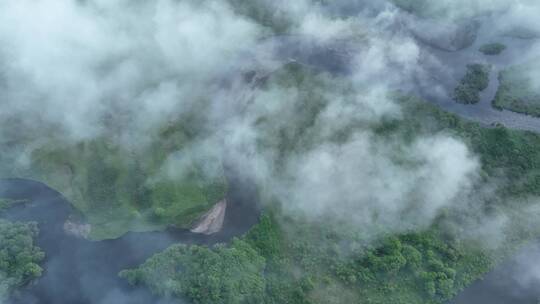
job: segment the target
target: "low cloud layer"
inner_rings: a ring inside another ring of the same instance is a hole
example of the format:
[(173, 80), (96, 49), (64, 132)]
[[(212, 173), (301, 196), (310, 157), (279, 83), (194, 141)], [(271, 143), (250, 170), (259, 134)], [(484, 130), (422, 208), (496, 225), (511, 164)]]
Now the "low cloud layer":
[[(237, 2), (160, 0), (155, 2), (22, 0), (0, 3), (0, 57), (3, 110), (0, 116), (4, 121), (15, 120), (24, 127), (39, 130), (42, 125), (61, 130), (62, 134), (75, 141), (117, 132), (117, 143), (131, 146), (144, 145), (155, 129), (184, 113), (202, 110), (207, 124), (204, 138), (170, 156), (163, 174), (176, 175), (193, 156), (210, 155), (208, 151), (229, 151), (262, 182), (276, 188), (270, 191), (290, 204), (291, 209), (301, 209), (316, 216), (332, 210), (367, 224), (379, 219), (386, 223), (394, 222), (396, 217), (406, 214), (419, 223), (428, 224), (441, 208), (454, 204), (456, 196), (466, 192), (478, 170), (478, 161), (458, 139), (442, 134), (417, 139), (414, 143), (381, 142), (365, 128), (343, 143), (330, 143), (325, 139), (352, 124), (369, 125), (387, 116), (401, 116), (400, 106), (388, 97), (392, 90), (411, 86), (410, 80), (428, 76), (421, 63), (429, 56), (419, 44), (414, 30), (422, 27), (437, 28), (435, 21), (411, 16), (391, 3), (379, 3), (339, 1), (331, 4), (309, 1), (260, 3), (259, 8), (268, 9), (270, 17), (287, 24), (288, 33), (297, 36), (297, 41), (309, 40), (313, 48), (337, 48), (348, 42), (346, 50), (336, 50), (348, 65), (347, 78), (354, 88), (344, 95), (340, 90), (318, 92), (326, 102), (324, 109), (314, 122), (311, 136), (322, 140), (299, 155), (295, 154), (286, 158), (284, 175), (274, 173), (280, 152), (273, 147), (263, 148), (259, 145), (281, 126), (298, 119), (295, 106), (302, 93), (291, 87), (276, 86), (262, 90), (255, 84), (242, 82), (239, 72), (251, 70), (246, 62), (257, 64), (258, 77), (277, 69), (285, 58), (275, 58), (275, 48), (293, 46), (296, 40), (272, 40), (268, 24), (261, 24), (239, 8)], [(506, 25), (534, 28), (536, 24), (530, 14), (537, 7), (534, 2), (524, 0), (517, 3), (496, 0), (466, 2), (424, 2), (422, 10), (444, 12), (451, 20), (497, 11)], [(403, 159), (418, 163), (410, 168), (394, 160), (396, 151), (401, 151)], [(274, 127), (261, 130), (257, 125), (260, 119), (274, 119)], [(302, 58), (287, 58), (316, 66), (320, 61), (302, 62)], [(282, 176), (286, 176), (292, 180), (281, 184)], [(410, 8), (402, 1), (397, 1), (400, 7)], [(415, 208), (421, 213), (407, 212)], [(215, 165), (209, 163), (209, 173)]]
[(17, 115), (61, 125), (66, 133), (76, 139), (93, 137), (105, 131), (103, 122), (108, 115), (114, 115), (114, 119), (144, 131), (148, 128), (162, 123), (170, 115), (183, 110), (209, 88), (209, 80), (217, 78), (240, 53), (253, 47), (260, 32), (256, 24), (233, 13), (232, 8), (222, 1), (157, 1), (152, 3), (117, 1), (110, 2), (44, 1), (8, 1), (0, 4), (0, 34), (3, 82), (2, 99), (4, 103), (3, 115)]
[(324, 145), (297, 158), (293, 158), (288, 166), (293, 181), (283, 185), (283, 200), (287, 202), (284, 207), (292, 212), (299, 211), (314, 219), (335, 216), (340, 221), (348, 224), (353, 223), (361, 230), (369, 231), (370, 227), (381, 225), (391, 230), (401, 231), (428, 226), (442, 208), (458, 205), (457, 197), (463, 197), (473, 184), (479, 165), (463, 143), (450, 137), (440, 136), (429, 138), (422, 138), (409, 145), (393, 142), (380, 141), (372, 134), (359, 133), (349, 142), (343, 145)]
[[(429, 37), (461, 30), (452, 22), (488, 13), (497, 13), (501, 33), (513, 29), (540, 30), (537, 0), (424, 1), (425, 10), (449, 17), (441, 20), (412, 16), (389, 2), (357, 1), (256, 1), (271, 12), (258, 19), (278, 20), (286, 30), (275, 37), (274, 29), (238, 8), (238, 1), (176, 1), (172, 0), (138, 1), (13, 0), (0, 2), (0, 120), (13, 123), (23, 130), (33, 130), (42, 140), (29, 145), (30, 150), (39, 145), (52, 129), (63, 135), (63, 140), (77, 142), (112, 133), (117, 144), (132, 148), (147, 144), (157, 128), (181, 116), (195, 113), (205, 122), (202, 134), (192, 145), (170, 155), (162, 173), (175, 176), (192, 160), (226, 154), (230, 163), (258, 182), (268, 195), (279, 200), (290, 214), (301, 214), (315, 221), (323, 216), (364, 229), (380, 225), (395, 233), (428, 226), (446, 208), (468, 207), (467, 199), (479, 175), (480, 161), (459, 138), (444, 134), (420, 135), (411, 142), (378, 138), (369, 127), (387, 117), (402, 118), (401, 106), (390, 97), (394, 90), (415, 87), (414, 81), (432, 76), (424, 69), (426, 60), (451, 74), (457, 67), (441, 65), (414, 31), (431, 29)], [(285, 84), (261, 85), (287, 62), (299, 62), (317, 70), (325, 67), (325, 57), (288, 55), (280, 57), (277, 50), (299, 48), (299, 52), (315, 52), (308, 48), (302, 49), (304, 44), (338, 56), (337, 73), (318, 75), (322, 87), (312, 89), (311, 101), (325, 100), (306, 130), (297, 130), (295, 122), (305, 119), (304, 90)], [(280, 134), (307, 133), (305, 147), (285, 155), (276, 141)], [(332, 141), (332, 137), (351, 126), (358, 128), (345, 141)], [(20, 135), (0, 130), (0, 142), (8, 143)], [(219, 160), (212, 159), (205, 169), (209, 175), (219, 166)], [(497, 227), (504, 225), (504, 217), (486, 220)], [(251, 70), (256, 71), (254, 81), (244, 81)]]

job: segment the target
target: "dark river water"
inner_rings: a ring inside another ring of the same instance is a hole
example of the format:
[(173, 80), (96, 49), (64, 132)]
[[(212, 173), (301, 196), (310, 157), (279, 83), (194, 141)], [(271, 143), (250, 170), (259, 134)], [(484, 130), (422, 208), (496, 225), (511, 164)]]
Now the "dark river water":
[(17, 221), (38, 221), (40, 231), (36, 244), (46, 252), (46, 260), (42, 266), (45, 270), (44, 275), (14, 296), (10, 300), (9, 304), (30, 304), (34, 303), (53, 304), (94, 304), (159, 303), (145, 288), (134, 289), (116, 275), (119, 271), (139, 265), (152, 255), (176, 243), (210, 245), (227, 241), (244, 233), (258, 221), (259, 209), (256, 203), (256, 193), (254, 185), (238, 177), (228, 176), (230, 187), (227, 195), (228, 205), (224, 226), (221, 232), (210, 236), (195, 234), (185, 230), (171, 229), (163, 232), (129, 233), (118, 239), (101, 241), (88, 241), (64, 234), (63, 223), (73, 211), (69, 202), (57, 192), (38, 182), (19, 179), (8, 179), (0, 180), (1, 196), (19, 199), (29, 199), (29, 202), (10, 209), (1, 217)]

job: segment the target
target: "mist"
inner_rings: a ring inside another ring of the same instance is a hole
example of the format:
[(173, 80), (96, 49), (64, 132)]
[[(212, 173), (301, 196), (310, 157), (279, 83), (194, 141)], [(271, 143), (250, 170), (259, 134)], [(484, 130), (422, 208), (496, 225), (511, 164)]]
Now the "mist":
[[(481, 177), (481, 160), (460, 137), (447, 133), (417, 134), (411, 142), (400, 138), (380, 139), (372, 127), (386, 119), (403, 119), (402, 105), (394, 100), (396, 90), (413, 91), (417, 82), (431, 81), (431, 70), (436, 67), (449, 75), (457, 74), (460, 67), (444, 65), (437, 56), (437, 49), (455, 50), (469, 47), (481, 34), (479, 17), (490, 15), (496, 20), (493, 32), (505, 34), (520, 30), (535, 34), (540, 33), (540, 4), (533, 0), (422, 1), (424, 11), (441, 16), (438, 20), (416, 16), (388, 1), (293, 1), (255, 1), (261, 6), (271, 10), (271, 18), (285, 24), (287, 30), (282, 33), (249, 17), (231, 1), (158, 0), (154, 1), (54, 0), (18, 0), (0, 2), (0, 120), (20, 131), (0, 130), (0, 153), (13, 156), (17, 166), (28, 167), (31, 153), (51, 139), (73, 144), (103, 137), (130, 151), (147, 147), (160, 129), (169, 122), (191, 116), (196, 117), (197, 140), (168, 156), (160, 174), (171, 177), (181, 176), (193, 162), (203, 163), (205, 175), (212, 176), (221, 165), (222, 158), (262, 189), (263, 201), (270, 205), (278, 201), (287, 215), (304, 217), (314, 222), (323, 218), (331, 224), (341, 223), (365, 231), (374, 240), (386, 233), (400, 233), (429, 227), (446, 210), (474, 210), (479, 221), (471, 227), (470, 237), (489, 240), (490, 246), (502, 242), (499, 235), (507, 223), (506, 214), (491, 217), (470, 206), (485, 203), (474, 193), (479, 189), (495, 189), (497, 184), (485, 184)], [(322, 101), (311, 124), (301, 130), (296, 122), (304, 120), (304, 90), (279, 83), (258, 84), (283, 69), (290, 61), (314, 70), (320, 89), (310, 88), (311, 94)], [(325, 50), (346, 45), (346, 51), (339, 51), (347, 66), (333, 73), (323, 70), (324, 62), (315, 63), (300, 57), (282, 58), (277, 50), (292, 48), (298, 40)], [(302, 134), (303, 146), (285, 155), (276, 139), (281, 130)], [(103, 303), (132, 303), (119, 292), (107, 296)], [(22, 151), (11, 146), (22, 134), (31, 139)], [(334, 140), (335, 136), (354, 125), (354, 131), (342, 141)], [(530, 75), (532, 83), (540, 87), (540, 73)], [(291, 44), (283, 43), (280, 37), (298, 37)], [(245, 74), (255, 72), (254, 81), (245, 81)], [(433, 48), (423, 45), (431, 40)]]

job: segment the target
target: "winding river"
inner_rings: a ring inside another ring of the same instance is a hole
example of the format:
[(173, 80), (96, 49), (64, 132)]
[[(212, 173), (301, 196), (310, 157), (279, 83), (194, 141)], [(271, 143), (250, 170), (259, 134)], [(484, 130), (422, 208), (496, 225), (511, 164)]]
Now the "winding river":
[(40, 232), (36, 244), (46, 252), (46, 260), (42, 266), (45, 270), (44, 275), (11, 298), (9, 304), (36, 304), (40, 303), (55, 304), (115, 304), (132, 303), (137, 304), (160, 303), (145, 288), (132, 288), (116, 274), (123, 269), (135, 267), (154, 254), (163, 250), (175, 243), (211, 245), (228, 241), (233, 237), (244, 233), (258, 221), (259, 209), (256, 203), (256, 190), (253, 184), (228, 170), (227, 175), (229, 186), (227, 197), (228, 206), (222, 230), (212, 235), (195, 234), (185, 230), (171, 228), (163, 232), (129, 233), (118, 239), (101, 241), (89, 241), (68, 235), (64, 232), (63, 224), (72, 212), (71, 204), (59, 193), (43, 184), (35, 181), (19, 179), (8, 179), (0, 180), (0, 196), (18, 199), (28, 199), (29, 202), (11, 208), (2, 216), (10, 220), (39, 222)]
[[(64, 233), (63, 224), (72, 211), (69, 202), (57, 192), (38, 182), (19, 179), (0, 180), (0, 191), (5, 197), (30, 199), (28, 203), (11, 208), (4, 216), (11, 220), (26, 221), (38, 221), (41, 232), (36, 242), (47, 254), (43, 267), (45, 271), (43, 277), (29, 285), (10, 300), (10, 304), (52, 303), (56, 304), (89, 303), (159, 303), (156, 299), (144, 289), (133, 289), (116, 276), (120, 270), (136, 266), (152, 255), (175, 243), (198, 244), (208, 245), (226, 241), (245, 232), (256, 223), (259, 215), (254, 185), (229, 172), (228, 177), (230, 187), (227, 200), (229, 204), (222, 232), (210, 236), (194, 234), (184, 230), (170, 229), (163, 232), (129, 233), (119, 239), (94, 242), (77, 238)], [(499, 123), (510, 128), (540, 132), (540, 119), (507, 111), (499, 111), (491, 108), (491, 101), (495, 95), (498, 86), (497, 73), (507, 66), (525, 61), (533, 55), (531, 51), (539, 41), (491, 35), (489, 27), (484, 24), (474, 44), (455, 52), (445, 51), (421, 42), (422, 75), (418, 76), (411, 91), (446, 110), (467, 119), (473, 120), (487, 126)], [(335, 73), (347, 72), (350, 64), (350, 50), (343, 51), (340, 46), (321, 47), (300, 37), (283, 36), (273, 38), (267, 42), (274, 45), (277, 56), (283, 61), (294, 61), (313, 66)], [(515, 286), (515, 281), (501, 279), (515, 263), (509, 261), (457, 297), (454, 303), (536, 303), (538, 291), (534, 294), (528, 289), (522, 292), (523, 297), (507, 292)], [(455, 103), (450, 97), (450, 93), (464, 73), (466, 65), (473, 62), (488, 63), (494, 66), (490, 76), (490, 86), (482, 94), (482, 101), (475, 105), (463, 105)], [(479, 46), (488, 42), (501, 42), (509, 46), (501, 56), (485, 56), (478, 51)], [(523, 251), (540, 258), (540, 246), (531, 246)]]

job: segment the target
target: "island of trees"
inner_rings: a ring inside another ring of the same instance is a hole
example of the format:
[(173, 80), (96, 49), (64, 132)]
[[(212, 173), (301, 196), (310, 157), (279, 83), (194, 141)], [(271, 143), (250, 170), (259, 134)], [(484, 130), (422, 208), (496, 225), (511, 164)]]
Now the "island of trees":
[(498, 109), (505, 109), (516, 112), (530, 115), (540, 117), (540, 85), (534, 77), (534, 75), (540, 75), (540, 60), (536, 59), (521, 65), (512, 66), (504, 70), (499, 73), (499, 79), (500, 85), (492, 105)]
[(480, 93), (488, 87), (489, 83), (489, 74), (492, 66), (480, 64), (468, 64), (466, 73), (454, 91), (453, 97), (456, 102), (466, 104), (474, 104), (480, 102)]

